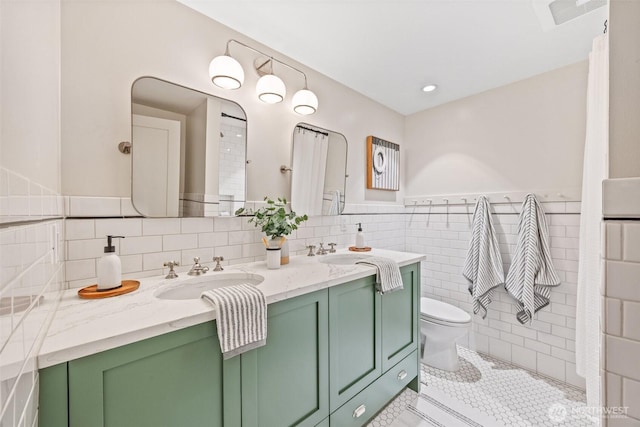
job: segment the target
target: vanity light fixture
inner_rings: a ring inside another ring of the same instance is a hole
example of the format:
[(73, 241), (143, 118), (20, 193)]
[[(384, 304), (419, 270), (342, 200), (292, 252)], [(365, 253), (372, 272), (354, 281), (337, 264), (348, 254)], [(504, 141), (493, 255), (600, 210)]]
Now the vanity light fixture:
[(224, 89), (236, 89), (240, 88), (244, 81), (244, 71), (240, 63), (229, 55), (228, 44), (224, 55), (216, 57), (210, 62), (209, 69), (209, 74), (213, 84)]
[[(234, 39), (230, 39), (227, 43), (224, 55), (216, 57), (212, 60), (209, 66), (209, 74), (214, 85), (226, 89), (236, 89), (242, 86), (244, 79), (244, 72), (240, 63), (229, 55), (229, 44), (233, 42), (268, 58), (264, 61), (258, 59), (254, 65), (260, 77), (256, 86), (256, 91), (259, 99), (265, 103), (274, 104), (283, 101), (286, 94), (286, 87), (283, 81), (273, 73), (273, 64), (276, 62), (303, 75), (304, 79), (304, 87), (292, 96), (292, 107), (295, 112), (302, 115), (307, 115), (315, 113), (318, 107), (318, 98), (308, 87), (306, 74), (298, 69), (270, 56), (256, 49)], [(268, 65), (270, 70), (266, 73), (263, 68)]]
[(263, 67), (268, 64), (270, 67), (269, 73), (262, 75), (258, 81), (256, 87), (256, 91), (259, 99), (264, 102), (270, 104), (280, 103), (283, 100), (286, 93), (286, 88), (284, 82), (278, 77), (273, 74), (273, 58), (270, 58), (260, 65), (256, 65), (256, 69), (260, 75)]
[(305, 88), (300, 90), (293, 95), (292, 102), (293, 108), (295, 112), (304, 115), (308, 115), (313, 114), (317, 110), (318, 104), (318, 100), (316, 95), (306, 87), (306, 83)]
[(436, 90), (437, 89), (437, 85), (434, 84), (430, 84), (425, 86), (422, 88), (422, 91), (427, 92), (432, 92)]

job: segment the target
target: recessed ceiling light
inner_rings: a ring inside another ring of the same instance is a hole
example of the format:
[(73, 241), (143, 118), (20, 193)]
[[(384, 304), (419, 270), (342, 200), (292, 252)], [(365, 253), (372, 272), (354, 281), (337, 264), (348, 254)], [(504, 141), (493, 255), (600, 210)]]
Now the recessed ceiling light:
[(422, 88), (422, 91), (427, 92), (431, 92), (436, 90), (437, 88), (438, 87), (434, 84), (430, 84), (425, 86)]

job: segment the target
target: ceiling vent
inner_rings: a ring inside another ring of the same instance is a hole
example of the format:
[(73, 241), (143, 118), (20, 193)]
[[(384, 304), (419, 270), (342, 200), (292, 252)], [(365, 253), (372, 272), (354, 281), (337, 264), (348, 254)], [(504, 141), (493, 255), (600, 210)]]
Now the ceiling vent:
[(608, 0), (555, 0), (550, 3), (549, 6), (550, 11), (556, 25), (559, 25), (576, 18), (591, 11), (603, 6), (606, 6)]
[(597, 9), (607, 5), (607, 0), (532, 0), (532, 4), (540, 21), (544, 31), (547, 31)]

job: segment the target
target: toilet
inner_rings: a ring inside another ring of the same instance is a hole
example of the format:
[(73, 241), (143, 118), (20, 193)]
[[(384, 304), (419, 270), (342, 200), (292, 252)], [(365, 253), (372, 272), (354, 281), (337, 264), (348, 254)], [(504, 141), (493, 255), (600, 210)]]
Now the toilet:
[(423, 343), (422, 362), (429, 366), (448, 371), (455, 371), (459, 368), (456, 340), (466, 334), (471, 323), (471, 317), (468, 313), (457, 307), (434, 299), (423, 297), (421, 301), (420, 329)]

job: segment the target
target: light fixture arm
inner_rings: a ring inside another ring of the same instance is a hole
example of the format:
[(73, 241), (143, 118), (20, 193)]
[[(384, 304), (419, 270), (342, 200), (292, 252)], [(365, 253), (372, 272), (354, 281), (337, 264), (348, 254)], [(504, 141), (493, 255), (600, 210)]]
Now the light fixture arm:
[[(280, 64), (301, 74), (304, 78), (304, 89), (308, 89), (307, 77), (304, 72), (276, 58), (250, 46), (235, 39), (230, 39), (227, 41), (225, 55), (229, 55), (229, 46), (232, 41), (252, 51), (265, 56), (270, 59), (259, 67), (256, 68), (260, 69), (269, 62), (273, 62), (274, 61)], [(270, 66), (273, 67), (273, 65)]]

